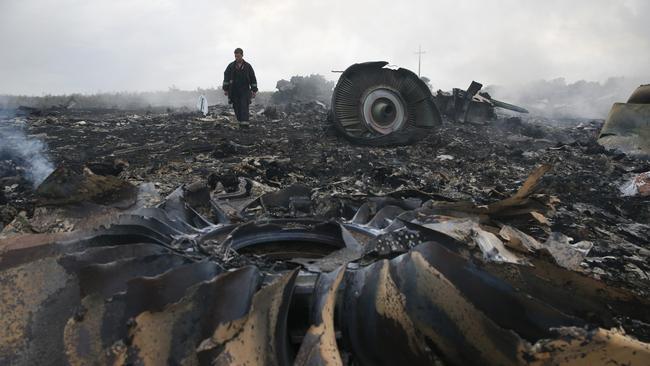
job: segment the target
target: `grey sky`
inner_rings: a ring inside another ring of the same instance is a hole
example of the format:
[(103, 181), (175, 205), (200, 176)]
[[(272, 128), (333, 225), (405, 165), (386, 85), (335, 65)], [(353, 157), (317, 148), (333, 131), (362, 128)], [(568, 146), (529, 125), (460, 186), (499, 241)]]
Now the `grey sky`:
[(488, 84), (515, 84), (537, 79), (564, 77), (569, 81), (584, 80), (602, 81), (611, 76), (625, 76), (639, 79), (639, 83), (650, 81), (650, 2), (645, 0), (557, 0), (535, 1), (520, 0), (392, 1), (379, 0), (369, 1), (248, 0), (236, 1), (204, 0), (191, 1), (75, 0), (0, 0), (0, 93), (41, 95), (78, 92), (166, 90), (171, 84), (183, 89), (218, 86), (235, 47), (243, 47), (246, 59), (255, 67), (261, 90), (273, 90), (278, 79), (319, 72), (334, 81), (339, 76), (329, 71), (344, 68), (356, 62), (380, 59), (417, 71), (417, 57), (414, 53), (420, 43), (426, 52), (422, 60), (422, 74), (430, 78), (435, 88), (449, 89), (455, 86), (467, 86), (472, 79)]

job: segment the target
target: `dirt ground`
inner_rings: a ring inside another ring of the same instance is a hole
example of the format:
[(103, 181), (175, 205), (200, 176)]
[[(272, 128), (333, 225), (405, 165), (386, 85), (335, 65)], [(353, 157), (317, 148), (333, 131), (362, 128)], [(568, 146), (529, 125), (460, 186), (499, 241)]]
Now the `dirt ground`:
[[(229, 191), (235, 188), (238, 177), (246, 177), (272, 188), (282, 188), (298, 182), (311, 188), (314, 196), (329, 200), (360, 202), (371, 196), (415, 197), (440, 201), (470, 201), (480, 206), (512, 195), (536, 166), (546, 163), (553, 167), (541, 182), (538, 193), (557, 198), (554, 212), (548, 214), (544, 223), (533, 217), (508, 223), (544, 242), (551, 232), (560, 232), (578, 241), (591, 241), (594, 245), (582, 266), (590, 274), (611, 284), (629, 288), (642, 295), (650, 291), (650, 225), (650, 197), (622, 197), (618, 187), (633, 174), (650, 170), (650, 163), (606, 151), (595, 142), (603, 120), (549, 120), (541, 118), (504, 116), (484, 124), (457, 124), (447, 120), (427, 138), (415, 145), (389, 148), (354, 146), (336, 134), (327, 120), (327, 107), (316, 102), (275, 106), (277, 116), (263, 114), (264, 106), (252, 105), (250, 126), (246, 129), (234, 123), (233, 111), (226, 106), (213, 106), (208, 118), (186, 111), (65, 110), (38, 116), (4, 118), (3, 123), (24, 122), (28, 134), (45, 142), (54, 164), (83, 163), (98, 171), (103, 169), (133, 183), (153, 182), (163, 196), (181, 185), (199, 181), (207, 183), (212, 189)], [(6, 234), (15, 228), (10, 223), (17, 215), (29, 218), (34, 212), (35, 197), (32, 186), (20, 178), (4, 176), (3, 181), (2, 223)], [(322, 213), (345, 218), (346, 211)]]

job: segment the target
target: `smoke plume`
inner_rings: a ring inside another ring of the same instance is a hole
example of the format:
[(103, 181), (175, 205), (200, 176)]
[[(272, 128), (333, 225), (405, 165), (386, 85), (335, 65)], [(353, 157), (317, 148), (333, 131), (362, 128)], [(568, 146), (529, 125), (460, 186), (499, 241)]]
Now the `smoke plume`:
[(490, 86), (485, 89), (495, 98), (524, 107), (531, 111), (531, 114), (540, 115), (551, 118), (584, 118), (605, 119), (614, 102), (625, 102), (629, 96), (640, 84), (640, 80), (646, 80), (641, 78), (610, 77), (604, 83), (581, 80), (569, 84), (563, 77), (551, 80), (540, 80), (518, 85)]
[(0, 120), (0, 159), (7, 160), (11, 160), (18, 166), (23, 168), (25, 172), (25, 178), (32, 182), (33, 186), (37, 187), (55, 168), (48, 158), (46, 154), (47, 149), (45, 144), (41, 140), (27, 136), (24, 130), (24, 124), (16, 123), (12, 123), (6, 120)]

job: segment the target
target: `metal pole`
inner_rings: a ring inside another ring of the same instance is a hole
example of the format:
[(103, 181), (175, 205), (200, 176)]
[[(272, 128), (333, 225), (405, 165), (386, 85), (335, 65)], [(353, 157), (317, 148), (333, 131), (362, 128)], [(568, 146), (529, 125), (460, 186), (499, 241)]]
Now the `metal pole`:
[(418, 77), (421, 77), (421, 55), (427, 52), (421, 50), (421, 45), (419, 45), (419, 48), (417, 52), (414, 53), (418, 54)]

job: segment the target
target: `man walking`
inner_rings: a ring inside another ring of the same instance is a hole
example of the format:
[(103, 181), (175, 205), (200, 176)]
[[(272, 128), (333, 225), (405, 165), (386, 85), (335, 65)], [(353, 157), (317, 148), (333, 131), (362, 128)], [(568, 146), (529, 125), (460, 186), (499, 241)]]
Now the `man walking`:
[(234, 52), (235, 60), (228, 65), (224, 73), (223, 89), (226, 96), (228, 96), (229, 102), (232, 104), (238, 121), (247, 123), (249, 120), (249, 107), (252, 98), (254, 98), (258, 90), (255, 74), (252, 66), (243, 59), (243, 50), (237, 47)]

